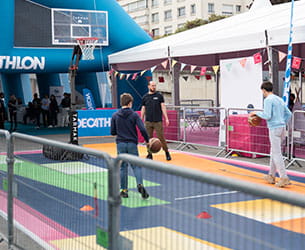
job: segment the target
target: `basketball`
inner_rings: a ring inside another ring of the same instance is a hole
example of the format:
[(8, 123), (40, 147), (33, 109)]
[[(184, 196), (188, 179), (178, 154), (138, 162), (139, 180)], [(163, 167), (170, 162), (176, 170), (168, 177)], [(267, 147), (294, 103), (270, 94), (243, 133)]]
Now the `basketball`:
[(149, 150), (151, 153), (155, 153), (159, 152), (162, 146), (161, 141), (157, 138), (151, 138), (149, 141)]
[(250, 126), (256, 126), (260, 125), (261, 122), (261, 118), (259, 116), (255, 115), (253, 116), (249, 116), (248, 118), (248, 122)]

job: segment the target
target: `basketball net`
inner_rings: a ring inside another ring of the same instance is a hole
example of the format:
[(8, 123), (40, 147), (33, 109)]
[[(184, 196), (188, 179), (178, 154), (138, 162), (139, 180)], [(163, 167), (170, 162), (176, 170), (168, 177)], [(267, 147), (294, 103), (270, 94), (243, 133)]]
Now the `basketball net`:
[(95, 47), (98, 40), (98, 38), (92, 37), (90, 38), (77, 38), (77, 43), (80, 47), (82, 52), (82, 59), (85, 60), (94, 60), (94, 57), (93, 52)]

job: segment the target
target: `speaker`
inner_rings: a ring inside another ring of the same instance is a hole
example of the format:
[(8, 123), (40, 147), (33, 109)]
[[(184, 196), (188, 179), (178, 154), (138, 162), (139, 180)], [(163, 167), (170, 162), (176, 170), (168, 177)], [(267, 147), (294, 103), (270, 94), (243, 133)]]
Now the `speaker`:
[(84, 158), (84, 154), (82, 153), (75, 152), (71, 151), (65, 149), (47, 145), (43, 145), (43, 155), (47, 158), (54, 160), (65, 161), (71, 161), (80, 160)]

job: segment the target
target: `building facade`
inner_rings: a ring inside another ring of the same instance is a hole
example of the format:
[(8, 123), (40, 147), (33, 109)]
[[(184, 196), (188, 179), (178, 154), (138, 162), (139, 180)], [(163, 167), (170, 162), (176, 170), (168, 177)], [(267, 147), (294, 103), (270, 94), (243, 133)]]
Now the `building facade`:
[(230, 16), (244, 12), (248, 10), (247, 5), (253, 1), (251, 0), (117, 0), (118, 2), (131, 17), (145, 30), (153, 37), (157, 37), (174, 33), (177, 29), (182, 27), (187, 21), (191, 21), (199, 18), (206, 20), (213, 14), (219, 15)]

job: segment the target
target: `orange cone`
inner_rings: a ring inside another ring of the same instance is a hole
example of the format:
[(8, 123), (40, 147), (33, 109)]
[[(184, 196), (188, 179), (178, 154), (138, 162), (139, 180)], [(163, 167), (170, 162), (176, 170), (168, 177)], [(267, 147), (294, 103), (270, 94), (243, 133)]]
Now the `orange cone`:
[(88, 205), (84, 205), (84, 206), (80, 208), (80, 211), (91, 211), (95, 209), (91, 206), (89, 205)]

